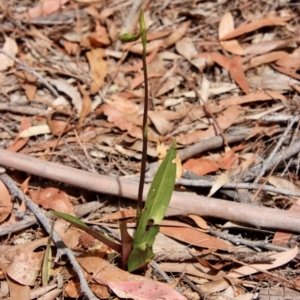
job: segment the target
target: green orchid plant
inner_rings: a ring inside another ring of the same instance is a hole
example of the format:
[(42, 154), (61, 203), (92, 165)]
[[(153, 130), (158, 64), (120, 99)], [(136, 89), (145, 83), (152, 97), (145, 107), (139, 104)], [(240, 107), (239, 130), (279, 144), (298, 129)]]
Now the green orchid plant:
[(147, 157), (148, 135), (148, 83), (146, 57), (147, 34), (143, 11), (141, 9), (139, 17), (139, 33), (135, 34), (130, 34), (126, 33), (119, 36), (119, 40), (124, 43), (136, 41), (141, 38), (143, 48), (142, 55), (145, 91), (144, 100), (143, 123), (143, 143), (141, 167), (137, 206), (137, 225), (135, 234), (133, 239), (127, 234), (126, 223), (121, 224), (121, 229), (122, 245), (109, 237), (93, 230), (80, 220), (72, 216), (63, 213), (52, 211), (56, 215), (65, 219), (88, 233), (116, 251), (123, 254), (122, 262), (123, 266), (127, 266), (129, 272), (136, 270), (149, 263), (154, 255), (153, 250), (153, 245), (155, 238), (159, 231), (159, 224), (163, 219), (170, 202), (174, 188), (176, 175), (176, 141), (174, 141), (171, 147), (158, 170), (149, 189), (144, 209), (143, 206), (143, 191), (144, 187)]

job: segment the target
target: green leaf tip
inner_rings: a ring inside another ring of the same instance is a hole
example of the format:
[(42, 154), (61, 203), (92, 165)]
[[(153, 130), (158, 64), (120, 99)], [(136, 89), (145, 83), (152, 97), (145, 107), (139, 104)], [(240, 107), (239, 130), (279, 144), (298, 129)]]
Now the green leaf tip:
[(141, 34), (140, 33), (136, 34), (132, 34), (126, 33), (121, 35), (118, 37), (118, 41), (119, 40), (124, 43), (133, 42), (138, 40), (141, 36)]

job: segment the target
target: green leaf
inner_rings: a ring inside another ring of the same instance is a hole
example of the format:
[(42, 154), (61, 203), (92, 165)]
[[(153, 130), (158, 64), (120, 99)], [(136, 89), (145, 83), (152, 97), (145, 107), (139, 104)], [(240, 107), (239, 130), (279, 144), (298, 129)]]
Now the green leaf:
[(79, 219), (71, 215), (64, 213), (52, 210), (50, 210), (52, 213), (62, 218), (70, 223), (76, 227), (81, 229), (100, 241), (112, 249), (120, 253), (121, 253), (121, 244), (120, 244), (113, 239), (88, 227), (86, 224)]
[(136, 41), (141, 37), (141, 34), (140, 33), (136, 34), (132, 34), (127, 33), (120, 35), (118, 38), (121, 42), (126, 43)]
[(51, 265), (52, 251), (51, 246), (53, 231), (54, 227), (54, 223), (53, 221), (51, 228), (51, 229), (47, 243), (46, 249), (43, 260), (42, 271), (42, 283), (43, 287), (46, 287), (48, 285), (48, 281), (50, 276)]
[(144, 209), (141, 217), (134, 237), (133, 250), (128, 261), (128, 271), (130, 272), (138, 268), (147, 262), (153, 256), (152, 248), (155, 238), (159, 230), (159, 226), (158, 226), (163, 219), (170, 202), (175, 183), (176, 173), (176, 163), (172, 161), (176, 158), (176, 142), (175, 140), (159, 168), (150, 187)]

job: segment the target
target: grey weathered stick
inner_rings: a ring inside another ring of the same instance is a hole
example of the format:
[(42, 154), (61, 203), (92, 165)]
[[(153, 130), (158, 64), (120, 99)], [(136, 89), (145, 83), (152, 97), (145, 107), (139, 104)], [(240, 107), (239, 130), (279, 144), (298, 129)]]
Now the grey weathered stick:
[[(166, 216), (193, 214), (197, 214), (201, 216), (210, 216), (248, 224), (253, 226), (300, 233), (300, 219), (298, 214), (293, 212), (232, 202), (197, 195), (194, 193), (174, 191)], [(65, 183), (92, 191), (114, 195), (136, 200), (138, 186), (138, 182), (106, 176), (94, 174), (72, 168), (58, 164), (41, 160), (28, 156), (0, 149), (0, 165), (13, 168), (42, 177)], [(145, 199), (150, 185), (145, 185), (144, 198)], [(287, 155), (294, 153), (295, 149), (289, 149)], [(300, 141), (294, 143), (293, 146), (298, 145), (300, 148)]]

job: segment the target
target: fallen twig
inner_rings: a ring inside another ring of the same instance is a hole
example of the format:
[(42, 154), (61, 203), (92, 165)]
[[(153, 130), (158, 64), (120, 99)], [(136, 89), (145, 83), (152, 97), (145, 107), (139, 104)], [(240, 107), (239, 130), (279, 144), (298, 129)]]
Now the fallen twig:
[[(248, 204), (231, 202), (223, 200), (196, 195), (195, 193), (183, 192), (174, 191), (166, 216), (193, 214), (197, 214), (201, 216), (207, 216), (220, 218), (243, 223), (258, 227), (262, 227), (277, 230), (281, 230), (300, 233), (300, 219), (298, 213), (263, 207), (252, 206)], [(0, 165), (13, 168), (36, 175), (93, 191), (122, 197), (136, 200), (138, 187), (138, 183), (130, 180), (94, 174), (47, 161), (42, 160), (21, 154), (0, 149)], [(298, 152), (300, 148), (300, 139), (295, 141), (292, 149), (287, 150), (286, 157), (293, 155), (296, 147)], [(150, 185), (145, 185), (144, 198), (145, 199)], [(279, 155), (278, 159), (282, 159)]]

